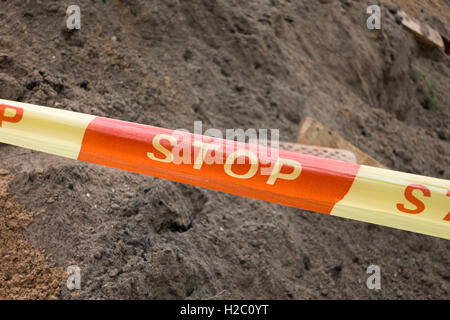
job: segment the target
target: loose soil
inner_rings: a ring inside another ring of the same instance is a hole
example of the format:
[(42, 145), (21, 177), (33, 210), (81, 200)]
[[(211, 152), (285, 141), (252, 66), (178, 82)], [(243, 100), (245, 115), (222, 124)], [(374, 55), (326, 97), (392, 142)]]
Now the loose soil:
[[(299, 123), (306, 115), (318, 120), (385, 165), (400, 171), (450, 179), (450, 96), (450, 59), (442, 50), (421, 48), (410, 33), (397, 23), (393, 6), (383, 9), (382, 30), (366, 30), (366, 7), (376, 1), (324, 0), (289, 1), (285, 0), (171, 0), (147, 1), (141, 0), (77, 1), (82, 11), (82, 30), (69, 33), (65, 26), (65, 10), (73, 1), (2, 1), (0, 7), (0, 97), (163, 127), (193, 129), (194, 120), (201, 120), (207, 128), (278, 128), (281, 141), (295, 141)], [(120, 299), (192, 299), (196, 298), (253, 299), (410, 299), (450, 298), (450, 241), (342, 219), (69, 160), (1, 144), (0, 167), (9, 171), (12, 179), (0, 196), (0, 226), (13, 230), (0, 233), (0, 246), (13, 260), (0, 260), (0, 276), (10, 280), (0, 282), (0, 298)], [(426, 1), (428, 23), (442, 32), (446, 32), (448, 1)], [(74, 294), (60, 281), (58, 271), (73, 263), (81, 268), (81, 289)], [(382, 273), (382, 290), (372, 291), (365, 286), (368, 265), (380, 265)], [(401, 4), (415, 3), (418, 9), (423, 1), (397, 1)], [(438, 4), (445, 9), (429, 10), (430, 4)], [(19, 203), (17, 214), (9, 208)]]
[(0, 284), (0, 300), (11, 299), (57, 299), (60, 293), (60, 288), (63, 282), (66, 277), (62, 269), (54, 266), (53, 261), (45, 254), (44, 250), (40, 250), (33, 248), (23, 236), (23, 232), (32, 221), (33, 215), (29, 212), (25, 211), (13, 198), (9, 196), (6, 190), (10, 178), (5, 170), (0, 170), (0, 177)]

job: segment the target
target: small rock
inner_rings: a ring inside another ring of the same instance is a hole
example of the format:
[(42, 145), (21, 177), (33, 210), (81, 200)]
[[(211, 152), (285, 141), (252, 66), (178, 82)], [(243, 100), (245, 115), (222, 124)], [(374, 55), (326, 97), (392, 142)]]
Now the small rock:
[(119, 274), (120, 271), (118, 269), (114, 269), (109, 272), (109, 276), (114, 278), (115, 277)]
[(113, 204), (112, 203), (111, 208), (115, 210), (120, 208), (121, 207), (117, 204)]
[(327, 289), (325, 288), (320, 291), (322, 292), (320, 292), (322, 296), (328, 296), (329, 293)]

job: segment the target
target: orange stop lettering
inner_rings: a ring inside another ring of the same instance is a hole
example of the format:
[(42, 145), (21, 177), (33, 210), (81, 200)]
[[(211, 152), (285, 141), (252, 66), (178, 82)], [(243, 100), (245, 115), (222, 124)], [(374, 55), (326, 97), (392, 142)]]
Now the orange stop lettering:
[(418, 214), (424, 211), (425, 207), (424, 203), (414, 196), (413, 193), (414, 190), (418, 190), (422, 191), (423, 195), (426, 197), (430, 197), (431, 193), (429, 189), (425, 186), (418, 184), (411, 184), (406, 188), (405, 193), (405, 198), (412, 204), (416, 206), (416, 209), (406, 209), (404, 204), (397, 203), (397, 209), (403, 212), (410, 214)]
[[(450, 221), (450, 211), (444, 219), (446, 221)], [(450, 191), (448, 191), (447, 194), (448, 197), (450, 197)]]
[[(24, 110), (22, 109), (24, 108), (10, 106), (2, 104), (0, 104), (0, 127), (2, 127), (2, 122), (5, 122), (16, 123), (22, 120)], [(15, 112), (14, 116), (10, 117), (5, 114), (7, 109), (13, 109)]]

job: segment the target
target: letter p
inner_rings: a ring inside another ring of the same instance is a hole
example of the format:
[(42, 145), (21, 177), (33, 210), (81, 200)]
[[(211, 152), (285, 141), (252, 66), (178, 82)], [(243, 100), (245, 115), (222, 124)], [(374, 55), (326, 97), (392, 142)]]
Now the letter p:
[[(22, 109), (24, 108), (10, 106), (2, 104), (0, 104), (0, 127), (2, 127), (2, 122), (5, 122), (16, 123), (22, 120), (24, 110)], [(13, 115), (10, 114), (13, 112)]]

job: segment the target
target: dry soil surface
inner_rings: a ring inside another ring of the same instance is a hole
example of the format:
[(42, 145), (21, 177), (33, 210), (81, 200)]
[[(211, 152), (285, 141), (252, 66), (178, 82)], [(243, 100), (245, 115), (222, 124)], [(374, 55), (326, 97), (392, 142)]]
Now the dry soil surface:
[(5, 170), (0, 170), (0, 259), (0, 300), (11, 299), (57, 299), (60, 293), (60, 288), (66, 276), (62, 269), (54, 266), (53, 261), (45, 254), (44, 250), (40, 250), (33, 248), (23, 236), (23, 232), (32, 221), (33, 215), (22, 208), (13, 198), (9, 196), (6, 190), (10, 178), (8, 174)]
[[(203, 121), (204, 128), (279, 128), (282, 141), (295, 141), (299, 122), (307, 115), (317, 119), (391, 169), (450, 179), (450, 131), (449, 127), (450, 59), (442, 50), (420, 48), (412, 35), (396, 22), (395, 7), (383, 8), (382, 30), (366, 30), (366, 7), (376, 1), (324, 0), (289, 1), (285, 0), (149, 0), (77, 1), (82, 11), (82, 30), (70, 33), (65, 26), (65, 10), (73, 1), (6, 1), (0, 3), (0, 97), (175, 129), (184, 128), (192, 130), (195, 119)], [(0, 147), (0, 166), (12, 175), (6, 191), (1, 191), (0, 226), (1, 277), (18, 280), (0, 281), (0, 297), (27, 297), (75, 299), (238, 298), (315, 299), (450, 298), (450, 241), (323, 215), (60, 158), (4, 145)], [(75, 263), (81, 268), (81, 290), (72, 295), (63, 284), (56, 290), (57, 271)], [(366, 288), (366, 268), (374, 263), (382, 269), (382, 290), (372, 291)], [(446, 32), (446, 16), (427, 9), (429, 24)], [(18, 201), (18, 215), (10, 212), (11, 201)], [(29, 269), (15, 273), (25, 260)], [(15, 257), (19, 251), (20, 259), (9, 262), (5, 255)], [(43, 294), (37, 291), (50, 276)], [(53, 258), (56, 269), (45, 260)], [(14, 243), (16, 252), (8, 253)]]

